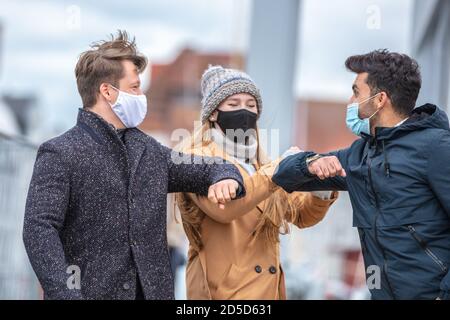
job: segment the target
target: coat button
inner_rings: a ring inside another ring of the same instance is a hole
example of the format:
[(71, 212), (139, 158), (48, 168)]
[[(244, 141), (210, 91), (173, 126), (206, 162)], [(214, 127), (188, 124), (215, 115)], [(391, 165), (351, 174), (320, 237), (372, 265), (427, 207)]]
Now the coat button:
[(277, 270), (274, 266), (272, 266), (269, 268), (269, 272), (272, 274), (276, 274)]
[(124, 283), (123, 286), (124, 291), (125, 290), (129, 290), (130, 288), (130, 284), (128, 283)]
[(257, 265), (256, 267), (255, 265), (255, 270), (257, 273), (261, 273), (262, 271), (262, 270), (261, 266)]

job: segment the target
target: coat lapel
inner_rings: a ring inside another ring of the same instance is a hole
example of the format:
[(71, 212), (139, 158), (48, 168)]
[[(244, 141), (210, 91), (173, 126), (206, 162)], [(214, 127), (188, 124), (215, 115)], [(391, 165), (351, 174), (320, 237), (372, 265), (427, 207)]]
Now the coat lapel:
[(130, 189), (128, 190), (132, 190), (134, 188), (131, 188), (134, 184), (135, 176), (140, 162), (144, 152), (146, 148), (146, 143), (142, 136), (144, 133), (138, 129), (134, 128), (127, 131), (127, 133), (125, 137), (128, 156), (130, 180)]

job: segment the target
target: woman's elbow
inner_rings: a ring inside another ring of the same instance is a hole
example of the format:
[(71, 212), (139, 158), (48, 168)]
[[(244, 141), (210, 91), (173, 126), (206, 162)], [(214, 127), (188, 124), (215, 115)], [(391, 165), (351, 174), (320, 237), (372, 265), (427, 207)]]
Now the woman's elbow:
[(231, 223), (240, 217), (246, 214), (252, 210), (249, 210), (241, 209), (233, 207), (233, 208), (227, 207), (227, 205), (226, 204), (224, 209), (222, 209), (218, 208), (214, 210), (209, 210), (205, 212), (210, 218), (219, 223), (224, 224), (229, 224)]
[(224, 212), (222, 213), (216, 214), (218, 213), (212, 214), (208, 214), (209, 217), (216, 222), (220, 223), (221, 224), (229, 224), (236, 220), (236, 216), (234, 215), (228, 214)]

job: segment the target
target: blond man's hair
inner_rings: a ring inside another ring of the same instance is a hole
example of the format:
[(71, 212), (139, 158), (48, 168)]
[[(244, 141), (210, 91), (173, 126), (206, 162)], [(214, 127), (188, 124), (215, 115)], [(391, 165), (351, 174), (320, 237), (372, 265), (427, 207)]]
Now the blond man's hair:
[(83, 52), (80, 56), (75, 69), (78, 90), (81, 97), (84, 108), (89, 108), (95, 105), (101, 84), (106, 82), (118, 87), (118, 82), (124, 75), (122, 61), (129, 60), (135, 64), (140, 73), (146, 68), (148, 62), (146, 57), (138, 52), (134, 37), (131, 39), (126, 31), (118, 30), (116, 37), (111, 34), (111, 39), (97, 42), (92, 44), (90, 50)]

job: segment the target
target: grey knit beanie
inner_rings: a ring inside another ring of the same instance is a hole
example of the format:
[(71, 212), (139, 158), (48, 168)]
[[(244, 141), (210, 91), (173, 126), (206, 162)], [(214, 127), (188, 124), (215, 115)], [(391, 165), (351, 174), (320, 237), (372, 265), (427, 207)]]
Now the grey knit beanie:
[(202, 100), (201, 119), (202, 123), (205, 123), (213, 112), (219, 105), (223, 101), (227, 98), (235, 94), (243, 93), (247, 93), (251, 95), (256, 99), (258, 111), (258, 118), (262, 110), (262, 100), (259, 90), (251, 78), (245, 73), (241, 71), (233, 69), (226, 69), (220, 66), (209, 66), (202, 76), (201, 85)]

